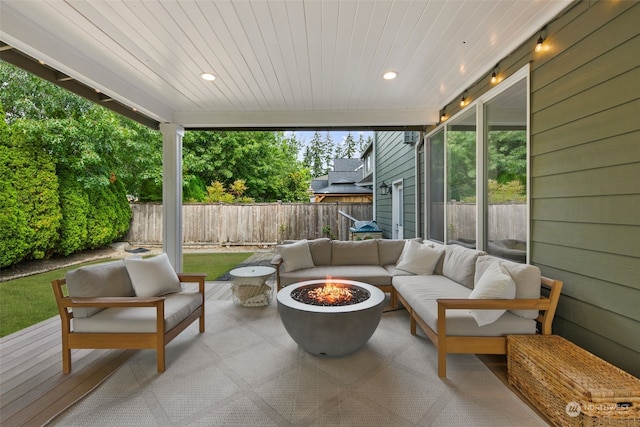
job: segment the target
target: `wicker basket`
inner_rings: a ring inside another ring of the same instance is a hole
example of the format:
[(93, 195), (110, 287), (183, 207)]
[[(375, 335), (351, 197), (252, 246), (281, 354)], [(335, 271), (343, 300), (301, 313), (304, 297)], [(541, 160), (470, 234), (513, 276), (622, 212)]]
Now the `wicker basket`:
[(635, 377), (562, 338), (554, 335), (510, 335), (507, 341), (508, 380), (557, 426), (640, 426), (640, 380)]

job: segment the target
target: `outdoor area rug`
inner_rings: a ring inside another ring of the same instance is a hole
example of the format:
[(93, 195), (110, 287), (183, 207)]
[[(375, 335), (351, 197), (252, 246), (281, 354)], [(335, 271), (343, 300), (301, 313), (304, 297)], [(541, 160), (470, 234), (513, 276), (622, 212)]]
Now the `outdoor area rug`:
[(511, 392), (479, 359), (472, 355), (448, 355), (448, 379), (437, 378), (437, 351), (425, 337), (410, 335), (407, 312), (403, 310), (385, 312), (377, 330), (365, 347), (352, 355), (340, 358), (324, 358), (311, 355), (300, 349), (287, 333), (279, 319), (274, 298), (269, 306), (248, 308), (236, 305), (229, 299), (207, 301), (206, 332), (199, 335), (197, 323), (188, 328), (167, 347), (167, 371), (161, 375), (156, 372), (156, 353), (150, 350), (142, 350), (86, 397), (53, 420), (48, 425), (64, 426), (409, 426), (545, 426), (545, 422)]

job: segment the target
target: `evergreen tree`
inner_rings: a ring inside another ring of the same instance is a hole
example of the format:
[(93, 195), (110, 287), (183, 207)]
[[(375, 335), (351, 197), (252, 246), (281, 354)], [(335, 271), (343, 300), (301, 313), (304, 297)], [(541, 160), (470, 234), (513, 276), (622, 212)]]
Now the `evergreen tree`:
[(304, 166), (309, 169), (312, 177), (318, 177), (323, 175), (327, 172), (325, 171), (324, 152), (324, 144), (321, 138), (320, 132), (316, 131), (310, 143), (305, 150), (303, 162)]
[(357, 148), (356, 147), (356, 142), (353, 137), (353, 136), (350, 131), (343, 142), (344, 149), (342, 153), (342, 157), (345, 158), (354, 158), (356, 155)]
[(322, 144), (323, 149), (322, 150), (323, 167), (323, 171), (322, 175), (326, 175), (333, 167), (333, 159), (335, 158), (334, 153), (334, 144), (329, 132), (328, 131), (325, 139)]

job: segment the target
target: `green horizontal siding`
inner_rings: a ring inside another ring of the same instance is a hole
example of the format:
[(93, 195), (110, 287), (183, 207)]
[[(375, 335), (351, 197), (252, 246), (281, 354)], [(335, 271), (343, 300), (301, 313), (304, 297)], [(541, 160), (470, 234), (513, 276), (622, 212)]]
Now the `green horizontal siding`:
[(532, 262), (540, 267), (545, 275), (563, 280), (565, 284), (554, 323), (554, 331), (599, 356), (640, 377), (640, 279), (640, 121), (640, 36), (638, 30), (640, 19), (640, 2), (580, 2), (547, 28), (549, 52), (532, 58), (531, 93), (531, 204)]

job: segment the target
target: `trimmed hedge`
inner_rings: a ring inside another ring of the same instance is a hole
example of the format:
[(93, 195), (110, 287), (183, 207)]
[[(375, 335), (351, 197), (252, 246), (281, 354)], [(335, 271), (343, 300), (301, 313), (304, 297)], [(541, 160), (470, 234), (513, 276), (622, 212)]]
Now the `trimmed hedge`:
[[(55, 254), (67, 255), (85, 249), (102, 247), (125, 235), (128, 230), (132, 215), (124, 186), (110, 170), (104, 155), (99, 152), (99, 147), (109, 147), (110, 140), (97, 141), (85, 131), (93, 124), (74, 119), (28, 120), (23, 118), (7, 126), (5, 120), (0, 120), (0, 231), (0, 267), (6, 267), (27, 259), (43, 259)], [(4, 114), (0, 106), (0, 117), (4, 118)], [(105, 132), (105, 139), (110, 134)]]

